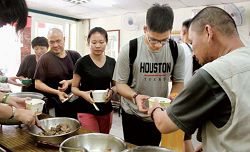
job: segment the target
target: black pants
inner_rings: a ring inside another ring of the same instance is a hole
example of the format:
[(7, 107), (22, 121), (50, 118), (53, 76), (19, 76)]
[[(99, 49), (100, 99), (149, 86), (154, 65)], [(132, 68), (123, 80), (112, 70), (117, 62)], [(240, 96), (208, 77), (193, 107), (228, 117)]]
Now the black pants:
[(122, 121), (124, 137), (124, 140), (127, 142), (140, 146), (144, 145), (148, 145), (159, 146), (159, 144), (161, 140), (161, 134), (156, 127), (154, 123), (155, 122), (148, 122), (144, 121), (140, 118), (136, 117), (138, 116), (128, 114), (126, 113), (122, 110)]
[(75, 105), (74, 107), (75, 103), (73, 102), (66, 102), (62, 103), (58, 97), (48, 96), (47, 97), (46, 109), (47, 113), (49, 109), (54, 108), (55, 108), (55, 116), (58, 117), (68, 117), (75, 118), (76, 120), (77, 116), (77, 111)]

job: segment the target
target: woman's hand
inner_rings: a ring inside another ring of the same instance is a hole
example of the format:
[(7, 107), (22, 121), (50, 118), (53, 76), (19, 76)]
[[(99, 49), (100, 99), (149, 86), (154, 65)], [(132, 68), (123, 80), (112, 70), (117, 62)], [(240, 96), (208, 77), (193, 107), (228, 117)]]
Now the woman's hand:
[(25, 109), (26, 103), (25, 102), (26, 100), (30, 100), (32, 98), (26, 97), (28, 98), (23, 98), (11, 96), (8, 96), (6, 100), (6, 103), (11, 106), (13, 106), (17, 108), (21, 108)]
[(91, 92), (93, 91), (89, 90), (91, 91), (82, 91), (81, 97), (83, 98), (87, 101), (92, 104), (95, 102), (91, 96)]
[(105, 103), (106, 103), (111, 100), (112, 97), (114, 92), (112, 89), (108, 89), (108, 91), (105, 97)]
[(17, 80), (21, 80), (23, 78), (19, 77), (8, 77), (8, 79), (7, 83), (12, 84), (18, 86), (25, 86), (22, 84), (17, 82)]
[(36, 116), (34, 112), (30, 110), (22, 109), (17, 108), (15, 111), (14, 118), (19, 121), (20, 121), (25, 124), (29, 126), (34, 125), (36, 120), (35, 119)]

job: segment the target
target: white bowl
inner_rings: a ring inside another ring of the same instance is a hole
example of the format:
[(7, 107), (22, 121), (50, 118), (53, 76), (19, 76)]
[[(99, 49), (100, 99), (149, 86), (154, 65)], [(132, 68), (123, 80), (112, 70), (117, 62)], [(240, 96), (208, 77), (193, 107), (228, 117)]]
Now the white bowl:
[(161, 107), (165, 108), (169, 106), (171, 102), (171, 100), (167, 98), (159, 97), (151, 97), (148, 99), (149, 103), (149, 107), (152, 107), (154, 103), (159, 102)]
[(105, 98), (107, 94), (108, 90), (96, 90), (92, 91), (92, 96), (94, 101), (98, 103), (102, 103), (105, 102)]
[(31, 110), (37, 114), (41, 114), (43, 109), (43, 107), (45, 103), (46, 102), (40, 99), (30, 99), (32, 100), (27, 100), (25, 101), (26, 105), (26, 109)]

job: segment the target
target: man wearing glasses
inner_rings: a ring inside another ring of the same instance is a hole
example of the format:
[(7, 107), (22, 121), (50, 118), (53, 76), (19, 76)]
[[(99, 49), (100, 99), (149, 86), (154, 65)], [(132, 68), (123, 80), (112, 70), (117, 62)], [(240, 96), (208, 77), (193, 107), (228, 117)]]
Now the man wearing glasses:
[(57, 117), (69, 117), (76, 118), (77, 113), (74, 106), (74, 102), (66, 102), (69, 98), (69, 94), (71, 93), (71, 85), (73, 76), (73, 72), (74, 66), (77, 60), (81, 57), (79, 53), (75, 51), (69, 50), (65, 50), (65, 38), (62, 31), (56, 28), (53, 28), (48, 31), (48, 42), (50, 50), (41, 57), (38, 62), (36, 67), (36, 71), (34, 75), (35, 83), (35, 88), (43, 93), (48, 99), (46, 106), (46, 112), (50, 111), (49, 115), (54, 115)]
[[(129, 49), (129, 44), (125, 45), (119, 55), (115, 69), (113, 79), (116, 83), (118, 92), (121, 96), (122, 116), (122, 120), (124, 136), (125, 141), (138, 145), (153, 145), (158, 146), (161, 140), (161, 134), (155, 126), (151, 118), (147, 115), (145, 110), (141, 108), (139, 110), (140, 105), (144, 105), (149, 97), (175, 97), (183, 87), (184, 71), (184, 53), (182, 47), (178, 47), (178, 56), (175, 66), (169, 45), (169, 40), (173, 24), (173, 19), (174, 17), (172, 8), (167, 5), (162, 5), (156, 4), (148, 9), (146, 17), (146, 26), (144, 26), (144, 31), (145, 35), (137, 38), (137, 53), (136, 58), (133, 64), (133, 69), (132, 73), (133, 77), (131, 85), (128, 85), (128, 81), (130, 72)], [(168, 83), (172, 72), (174, 69), (172, 83), (173, 83), (170, 95), (168, 95), (169, 89)]]

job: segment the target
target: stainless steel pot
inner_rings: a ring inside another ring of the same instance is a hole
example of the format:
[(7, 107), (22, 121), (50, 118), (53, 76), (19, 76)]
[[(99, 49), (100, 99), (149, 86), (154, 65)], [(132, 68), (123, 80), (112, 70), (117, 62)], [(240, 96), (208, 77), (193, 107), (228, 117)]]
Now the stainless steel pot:
[(76, 134), (76, 133), (80, 128), (80, 124), (76, 119), (65, 117), (58, 117), (54, 118), (49, 118), (40, 120), (40, 124), (44, 129), (48, 130), (52, 127), (55, 127), (60, 124), (66, 124), (69, 126), (70, 130), (70, 132), (64, 134), (47, 136), (41, 135), (38, 134), (43, 131), (40, 129), (36, 126), (35, 125), (29, 128), (29, 132), (33, 137), (36, 141), (42, 142), (48, 144), (54, 145), (57, 146), (66, 139)]
[(139, 146), (135, 147), (131, 149), (127, 149), (121, 152), (175, 152), (173, 151), (165, 148), (154, 146)]
[(119, 138), (109, 134), (95, 133), (90, 133), (86, 134), (83, 134), (74, 136), (67, 139), (60, 144), (60, 148), (59, 151), (62, 152), (76, 152), (69, 148), (66, 147), (76, 148), (80, 148), (79, 149), (83, 147), (84, 148), (89, 152), (120, 152), (125, 149), (127, 148), (126, 144), (123, 140)]
[[(34, 92), (20, 92), (18, 93), (9, 93), (10, 96), (20, 97), (22, 98), (29, 97), (33, 99), (44, 99), (44, 96), (42, 94)], [(0, 124), (3, 125), (18, 125), (22, 124), (21, 122), (14, 119), (0, 119)]]
[(16, 93), (10, 93), (10, 96), (20, 97), (21, 98), (29, 97), (33, 99), (43, 99), (44, 97), (44, 95), (40, 93), (32, 92), (20, 92)]

